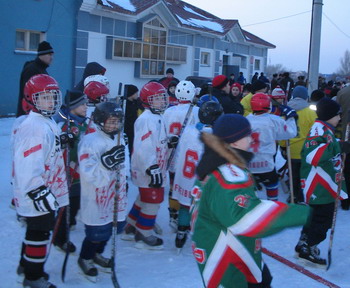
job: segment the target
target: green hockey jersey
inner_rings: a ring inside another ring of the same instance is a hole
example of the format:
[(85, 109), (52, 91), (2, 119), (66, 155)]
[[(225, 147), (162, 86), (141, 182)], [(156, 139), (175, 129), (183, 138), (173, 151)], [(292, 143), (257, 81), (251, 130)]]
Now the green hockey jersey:
[(224, 163), (208, 174), (202, 181), (198, 180), (192, 191), (193, 201), (191, 209), (192, 247), (194, 255), (200, 270), (205, 287), (211, 288), (218, 287), (246, 288), (248, 283), (259, 283), (262, 279), (262, 269), (263, 265), (261, 251), (261, 238), (276, 233), (287, 227), (301, 226), (306, 223), (309, 212), (309, 207), (302, 205), (288, 205), (283, 203), (259, 199), (255, 193), (253, 180), (249, 171), (232, 164)]
[[(309, 132), (301, 152), (301, 183), (305, 199), (307, 203), (315, 205), (333, 203), (337, 195), (337, 191), (338, 183), (341, 179), (341, 148), (333, 132), (333, 128), (328, 123), (318, 120), (316, 120)], [(340, 196), (342, 200), (347, 198), (345, 183), (343, 182)]]

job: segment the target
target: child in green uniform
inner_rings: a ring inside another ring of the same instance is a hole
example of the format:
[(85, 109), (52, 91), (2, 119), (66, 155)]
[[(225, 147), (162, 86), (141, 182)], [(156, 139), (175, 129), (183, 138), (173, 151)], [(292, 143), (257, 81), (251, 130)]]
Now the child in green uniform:
[(192, 191), (193, 199), (193, 204), (191, 208), (191, 221), (193, 248), (193, 253), (199, 267), (205, 287), (211, 288), (218, 287), (237, 287), (241, 288), (262, 287), (270, 287), (272, 277), (267, 267), (262, 261), (260, 237), (271, 235), (285, 228), (305, 224), (309, 213), (309, 207), (300, 205), (289, 205), (279, 202), (259, 199), (254, 191), (254, 184), (252, 176), (247, 167), (247, 163), (252, 159), (253, 154), (247, 151), (251, 141), (251, 128), (247, 119), (241, 115), (233, 114), (227, 114), (219, 117), (213, 127), (213, 135), (202, 133), (202, 139), (205, 144), (205, 150), (196, 170), (198, 179)]
[[(307, 225), (303, 227), (300, 239), (295, 249), (302, 263), (319, 267), (325, 267), (327, 264), (327, 260), (320, 257), (320, 251), (316, 245), (326, 239), (328, 229), (331, 227), (335, 206), (334, 202), (337, 195), (338, 182), (342, 179), (341, 170), (341, 147), (334, 134), (334, 130), (340, 119), (340, 107), (338, 103), (324, 96), (316, 105), (316, 109), (317, 117), (307, 136), (301, 152), (301, 168), (300, 172), (301, 184), (306, 203), (313, 208), (313, 212)], [(340, 199), (347, 199), (345, 183), (343, 183)]]

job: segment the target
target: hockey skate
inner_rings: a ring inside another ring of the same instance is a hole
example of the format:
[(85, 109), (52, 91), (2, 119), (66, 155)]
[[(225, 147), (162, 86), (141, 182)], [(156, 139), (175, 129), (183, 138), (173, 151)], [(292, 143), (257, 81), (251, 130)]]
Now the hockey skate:
[(125, 241), (134, 241), (135, 238), (136, 228), (130, 224), (127, 224), (124, 229), (124, 231), (121, 236), (121, 239)]
[(135, 235), (135, 240), (136, 242), (135, 247), (139, 249), (159, 250), (163, 249), (163, 240), (153, 235), (147, 236), (147, 237), (138, 231), (137, 231)]
[(88, 280), (94, 283), (98, 282), (97, 281), (98, 271), (96, 267), (95, 267), (92, 259), (83, 259), (79, 257), (78, 262), (79, 267), (80, 267), (83, 274)]
[(69, 247), (69, 253), (74, 253), (76, 251), (76, 247), (70, 240), (69, 242), (69, 246), (67, 242), (62, 244), (60, 243), (54, 243), (55, 248), (59, 251), (64, 252), (68, 251), (67, 250), (68, 245)]
[[(308, 246), (307, 241), (307, 235), (304, 233), (302, 233), (296, 246), (295, 247), (295, 258), (298, 259), (299, 257), (299, 253), (301, 252), (302, 248)], [(315, 252), (318, 256), (320, 255), (320, 251), (318, 247), (315, 244), (315, 249), (314, 247)]]
[(23, 287), (26, 288), (56, 288), (56, 286), (51, 283), (43, 277), (40, 278), (36, 280), (30, 280), (24, 279), (23, 283)]
[(319, 256), (320, 255), (320, 251), (318, 247), (316, 245), (312, 246), (305, 245), (301, 247), (299, 254), (299, 261), (303, 264), (308, 266), (317, 268), (326, 269), (327, 265), (327, 261)]
[(186, 243), (188, 231), (189, 231), (189, 227), (187, 226), (179, 226), (178, 229), (175, 240), (175, 245), (178, 250), (177, 249), (177, 254), (180, 254), (185, 243)]
[[(24, 271), (24, 267), (20, 265), (17, 268), (16, 272), (17, 274), (17, 282), (21, 284), (22, 284), (25, 278)], [(45, 272), (43, 272), (43, 277), (45, 280), (49, 280), (49, 275)]]
[(110, 273), (112, 272), (111, 270), (112, 266), (111, 259), (109, 258), (104, 257), (102, 254), (96, 253), (93, 259), (93, 262), (98, 265), (100, 266), (100, 268), (99, 270), (106, 273)]

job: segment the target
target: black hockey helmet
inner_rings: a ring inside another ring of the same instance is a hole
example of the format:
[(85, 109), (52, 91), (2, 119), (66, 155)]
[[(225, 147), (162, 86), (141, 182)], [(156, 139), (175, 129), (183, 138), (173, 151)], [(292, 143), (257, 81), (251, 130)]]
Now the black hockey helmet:
[(210, 100), (211, 101), (204, 102), (201, 106), (198, 113), (199, 119), (201, 123), (208, 125), (213, 125), (216, 120), (219, 116), (223, 114), (223, 108), (220, 103)]
[[(120, 106), (116, 103), (110, 102), (102, 102), (98, 104), (97, 104), (93, 113), (93, 122), (97, 125), (106, 133), (111, 135), (115, 135), (123, 129), (123, 119), (124, 115), (122, 110)], [(115, 117), (118, 121), (114, 123), (114, 127), (106, 127), (106, 122), (110, 117)]]

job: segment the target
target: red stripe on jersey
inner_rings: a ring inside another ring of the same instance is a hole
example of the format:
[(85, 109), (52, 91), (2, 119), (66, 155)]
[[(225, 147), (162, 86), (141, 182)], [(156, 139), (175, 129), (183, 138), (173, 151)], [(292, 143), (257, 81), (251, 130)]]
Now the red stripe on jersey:
[(251, 177), (248, 178), (250, 179), (246, 182), (241, 184), (229, 184), (225, 182), (225, 180), (219, 172), (220, 171), (215, 171), (212, 173), (217, 180), (218, 182), (223, 188), (228, 189), (239, 189), (248, 187), (252, 185), (253, 185), (253, 181)]
[[(257, 224), (256, 224), (250, 229), (245, 233), (241, 235), (248, 237), (254, 237), (260, 233), (265, 230), (265, 228), (271, 224), (279, 215), (287, 209), (288, 209), (288, 205), (284, 203), (280, 202), (275, 203), (279, 205), (278, 206), (273, 208), (273, 210), (266, 215), (265, 214), (263, 219), (258, 219)], [(264, 204), (259, 204), (262, 205)]]
[(85, 159), (89, 158), (89, 154), (87, 153), (83, 154), (80, 156), (80, 161), (84, 160)]
[(324, 152), (328, 146), (329, 145), (327, 142), (327, 144), (319, 148), (318, 149), (313, 158), (310, 164), (313, 166), (317, 166), (319, 162), (319, 161), (324, 153)]
[(145, 135), (144, 134), (141, 138), (141, 141), (143, 141), (149, 137), (152, 133), (152, 131), (147, 132)]
[(46, 254), (46, 245), (39, 246), (35, 246), (29, 245), (27, 244), (25, 247), (25, 253), (28, 257), (33, 258), (45, 258)]
[(306, 194), (306, 203), (309, 203), (309, 201), (315, 189), (317, 184), (319, 184), (323, 186), (331, 195), (334, 198), (338, 197), (337, 196), (337, 191), (334, 191), (328, 182), (318, 174), (316, 174), (312, 180), (312, 181)]
[(24, 152), (24, 157), (26, 157), (33, 153), (38, 151), (42, 149), (42, 145), (40, 144), (37, 145)]
[(226, 247), (222, 257), (218, 262), (218, 263), (211, 277), (208, 282), (207, 287), (208, 288), (214, 288), (219, 287), (221, 279), (226, 271), (228, 266), (231, 264), (233, 265), (244, 274), (248, 282), (253, 283), (258, 283), (257, 280), (250, 271), (243, 259), (238, 256), (230, 247)]

